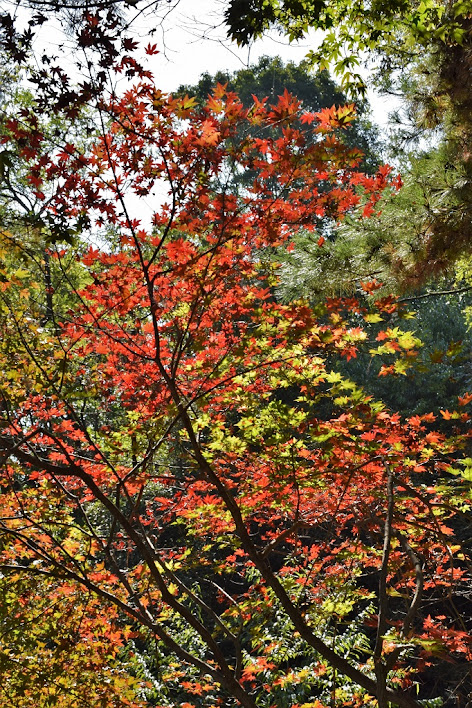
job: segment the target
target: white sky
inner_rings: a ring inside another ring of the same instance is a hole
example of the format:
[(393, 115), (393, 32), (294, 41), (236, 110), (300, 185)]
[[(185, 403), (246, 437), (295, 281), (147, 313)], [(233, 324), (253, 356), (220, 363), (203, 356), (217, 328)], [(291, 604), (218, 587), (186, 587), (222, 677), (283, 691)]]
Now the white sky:
[[(305, 56), (309, 49), (317, 45), (316, 33), (311, 33), (305, 41), (292, 44), (275, 33), (255, 42), (250, 48), (240, 48), (226, 39), (225, 29), (222, 25), (223, 12), (228, 0), (170, 0), (168, 13), (162, 25), (151, 38), (151, 42), (157, 44), (161, 53), (152, 60), (152, 66), (158, 85), (162, 90), (171, 92), (183, 84), (195, 84), (203, 72), (214, 73), (218, 70), (235, 71), (256, 62), (264, 55), (281, 57), (285, 62), (289, 61), (300, 62)], [(374, 120), (382, 127), (386, 127), (388, 120), (388, 113), (398, 105), (391, 99), (381, 97), (370, 92), (369, 96)], [(149, 27), (149, 18), (135, 25), (144, 38)]]
[(156, 77), (164, 90), (171, 90), (183, 83), (195, 83), (203, 72), (214, 73), (217, 69), (233, 71), (255, 63), (262, 55), (279, 56), (286, 61), (291, 60), (297, 62), (302, 60), (311, 45), (308, 41), (298, 45), (289, 43), (275, 34), (254, 43), (251, 48), (240, 48), (234, 43), (230, 43), (225, 36), (225, 28), (221, 26), (222, 20), (222, 11), (227, 3), (216, 0), (199, 0), (197, 13), (194, 0), (181, 0), (165, 21), (161, 32), (157, 32), (154, 40), (159, 46), (163, 41), (166, 46), (156, 63)]
[[(134, 23), (130, 35), (139, 39), (142, 47), (156, 43), (160, 54), (145, 58), (153, 72), (158, 86), (165, 92), (171, 92), (183, 84), (195, 84), (205, 71), (212, 74), (219, 70), (235, 71), (256, 62), (263, 55), (278, 56), (284, 61), (300, 62), (309, 50), (317, 45), (317, 36), (314, 32), (301, 42), (291, 44), (275, 33), (254, 42), (250, 48), (241, 48), (226, 39), (225, 28), (222, 24), (224, 9), (227, 5), (227, 0), (162, 0), (160, 7), (162, 22), (153, 14), (140, 16)], [(41, 53), (41, 48), (48, 47), (48, 53), (53, 49), (73, 74), (75, 70), (74, 57), (68, 50), (68, 43), (55, 21), (43, 25), (36, 41), (36, 51)], [(398, 102), (369, 93), (374, 121), (385, 129), (388, 123), (388, 113), (398, 106)], [(154, 28), (156, 32), (150, 37), (149, 32)], [(29, 18), (25, 15), (24, 22)]]

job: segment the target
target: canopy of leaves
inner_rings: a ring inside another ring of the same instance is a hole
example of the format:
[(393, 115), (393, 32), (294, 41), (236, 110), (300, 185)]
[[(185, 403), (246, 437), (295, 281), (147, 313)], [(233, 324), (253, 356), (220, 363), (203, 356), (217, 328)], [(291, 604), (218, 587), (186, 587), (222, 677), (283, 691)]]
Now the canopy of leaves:
[(365, 85), (360, 75), (355, 73), (360, 61), (360, 53), (365, 51), (380, 55), (385, 61), (385, 68), (397, 68), (426, 49), (430, 50), (435, 45), (462, 46), (466, 40), (470, 28), (468, 24), (470, 5), (462, 0), (446, 3), (441, 0), (430, 0), (415, 2), (391, 0), (387, 2), (368, 2), (347, 0), (229, 0), (226, 16), (229, 35), (242, 44), (246, 44), (274, 25), (292, 39), (300, 39), (311, 29), (319, 29), (326, 33), (318, 49), (311, 54), (312, 58), (324, 68), (333, 62), (335, 73), (343, 77), (344, 85), (361, 88)]

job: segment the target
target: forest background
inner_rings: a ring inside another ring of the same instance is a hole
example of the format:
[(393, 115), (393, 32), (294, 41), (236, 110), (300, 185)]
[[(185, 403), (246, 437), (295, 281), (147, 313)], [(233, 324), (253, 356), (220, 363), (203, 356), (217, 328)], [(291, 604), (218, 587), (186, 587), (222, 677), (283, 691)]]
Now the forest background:
[[(2, 706), (151, 706), (323, 708), (339, 706), (468, 706), (472, 700), (470, 558), (470, 407), (471, 16), (470, 2), (392, 2), (232, 0), (221, 4), (224, 34), (245, 48), (268, 32), (287, 41), (318, 41), (301, 64), (266, 57), (238, 72), (221, 71), (165, 94), (153, 73), (167, 4), (27, 0), (0, 13), (2, 63), (0, 308), (2, 380), (0, 399), (1, 521), (0, 697)], [(369, 118), (366, 78), (378, 91), (397, 96), (399, 109), (387, 139)]]

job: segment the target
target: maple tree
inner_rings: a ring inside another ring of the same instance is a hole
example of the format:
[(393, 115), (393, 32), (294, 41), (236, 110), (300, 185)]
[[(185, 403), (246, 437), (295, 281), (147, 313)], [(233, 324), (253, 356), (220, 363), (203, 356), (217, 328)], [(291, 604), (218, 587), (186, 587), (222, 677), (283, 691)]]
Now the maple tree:
[[(336, 371), (336, 360), (355, 357), (361, 346), (389, 359), (381, 374), (402, 374), (414, 358), (419, 341), (392, 321), (401, 313), (393, 298), (376, 297), (377, 283), (362, 284), (368, 299), (331, 300), (317, 316), (304, 300), (281, 305), (273, 294), (278, 275), (273, 253), (289, 247), (297, 229), (313, 229), (320, 215), (337, 221), (350, 212), (366, 219), (376, 211), (380, 196), (400, 185), (386, 165), (370, 176), (358, 171), (359, 152), (343, 144), (339, 129), (355, 118), (352, 105), (303, 113), (297, 100), (286, 91), (273, 106), (258, 100), (245, 109), (236, 96), (220, 85), (202, 108), (192, 99), (166, 96), (145, 75), (121, 95), (98, 93), (89, 109), (100, 128), (86, 141), (56, 145), (39, 125), (34, 109), (9, 118), (3, 125), (1, 143), (19, 151), (28, 169), (27, 180), (38, 200), (48, 203), (41, 229), (90, 229), (77, 244), (62, 245), (49, 235), (49, 299), (41, 300), (40, 288), (5, 255), (2, 265), (2, 365), (7, 374), (1, 390), (1, 571), (6, 578), (43, 577), (54, 599), (83, 587), (98, 604), (114, 608), (104, 640), (120, 645), (133, 636), (155, 648), (158, 705), (324, 706), (339, 705), (419, 706), (412, 689), (429, 668), (453, 657), (460, 663), (470, 659), (470, 628), (458, 605), (465, 603), (470, 558), (461, 538), (469, 507), (470, 458), (460, 456), (468, 444), (468, 413), (444, 410), (451, 434), (436, 432), (432, 414), (401, 420)], [(54, 310), (57, 284), (70, 287), (54, 317), (44, 317), (44, 307)], [(369, 344), (365, 326), (382, 320), (386, 325)], [(253, 183), (236, 186), (232, 175), (251, 170)]]

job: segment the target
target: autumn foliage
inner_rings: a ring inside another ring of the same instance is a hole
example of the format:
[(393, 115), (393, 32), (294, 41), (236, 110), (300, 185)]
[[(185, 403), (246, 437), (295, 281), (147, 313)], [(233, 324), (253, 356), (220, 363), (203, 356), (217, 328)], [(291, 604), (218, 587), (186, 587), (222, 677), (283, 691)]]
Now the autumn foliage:
[[(133, 655), (142, 646), (152, 647), (155, 661), (141, 688), (160, 706), (361, 706), (414, 706), (430, 666), (470, 660), (470, 628), (461, 610), (470, 573), (462, 540), (469, 508), (466, 460), (468, 413), (449, 412), (450, 435), (436, 430), (434, 415), (402, 420), (340, 375), (336, 362), (355, 357), (360, 347), (386, 360), (382, 374), (402, 375), (414, 359), (419, 342), (398, 325), (402, 313), (394, 299), (378, 297), (375, 283), (365, 283), (358, 298), (329, 302), (315, 313), (307, 302), (280, 303), (277, 296), (278, 255), (302, 228), (324, 245), (316, 231), (320, 218), (337, 221), (349, 214), (368, 219), (383, 192), (400, 186), (387, 166), (371, 177), (358, 171), (359, 154), (342, 143), (342, 126), (354, 117), (352, 107), (305, 114), (295, 98), (286, 93), (273, 105), (256, 101), (248, 111), (220, 85), (201, 110), (191, 98), (175, 99), (160, 92), (146, 76), (120, 96), (98, 96), (93, 111), (98, 130), (83, 140), (55, 146), (32, 114), (12, 117), (3, 128), (3, 145), (19, 148), (35, 197), (45, 205), (40, 229), (49, 232), (47, 311), (39, 271), (18, 270), (7, 249), (14, 236), (4, 234), (1, 289), (2, 365), (7, 373), (1, 394), (1, 566), (5, 578), (41, 577), (36, 589), (61, 604), (69, 591), (74, 613), (81, 612), (77, 587), (93, 599), (87, 621), (73, 625), (77, 642), (86, 641), (94, 615), (102, 619), (96, 635)], [(251, 184), (237, 182), (242, 172), (253, 175)], [(368, 333), (371, 322), (382, 323), (374, 337)]]

